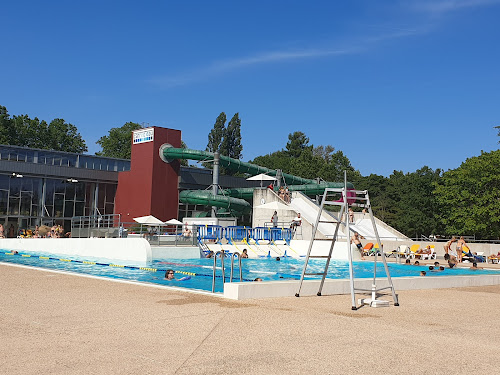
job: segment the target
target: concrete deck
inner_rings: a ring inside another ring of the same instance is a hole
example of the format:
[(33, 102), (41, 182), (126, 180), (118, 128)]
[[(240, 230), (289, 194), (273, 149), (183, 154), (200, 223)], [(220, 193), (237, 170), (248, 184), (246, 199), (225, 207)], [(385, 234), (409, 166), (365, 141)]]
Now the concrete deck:
[(240, 301), (231, 301), (216, 297), (88, 278), (0, 264), (0, 341), (3, 352), (0, 372), (8, 374), (341, 374), (482, 374), (498, 372), (498, 349), (500, 345), (500, 329), (497, 320), (500, 303), (500, 286), (404, 291), (399, 292), (401, 307), (377, 308), (364, 307), (357, 311), (350, 311), (350, 296), (293, 297)]

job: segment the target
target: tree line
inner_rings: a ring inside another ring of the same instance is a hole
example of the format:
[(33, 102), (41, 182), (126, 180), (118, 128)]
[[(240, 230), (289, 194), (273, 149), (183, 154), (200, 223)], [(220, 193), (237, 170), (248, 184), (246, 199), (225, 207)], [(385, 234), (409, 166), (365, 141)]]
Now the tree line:
[[(465, 161), (456, 169), (445, 171), (424, 166), (414, 172), (406, 173), (395, 171), (388, 177), (374, 174), (363, 176), (352, 165), (343, 152), (330, 145), (311, 145), (305, 133), (298, 131), (288, 135), (288, 141), (285, 148), (256, 158), (250, 162), (272, 169), (280, 169), (284, 172), (310, 179), (320, 178), (326, 181), (343, 181), (344, 169), (349, 180), (357, 189), (369, 191), (373, 211), (376, 216), (409, 237), (417, 237), (423, 235), (475, 235), (477, 239), (500, 239), (500, 150), (482, 153)], [(79, 153), (85, 153), (88, 149), (76, 126), (61, 119), (55, 119), (49, 122), (37, 118), (31, 119), (26, 115), (10, 116), (5, 107), (0, 106), (0, 144), (6, 144)], [(237, 159), (242, 158), (241, 120), (237, 112), (226, 125), (227, 118), (225, 113), (221, 111), (208, 135), (207, 151), (216, 152)], [(133, 122), (128, 122), (121, 127), (110, 129), (107, 135), (101, 137), (97, 142), (103, 149), (95, 155), (119, 158), (130, 158), (131, 143), (129, 134), (143, 126)], [(232, 171), (222, 169), (221, 173), (232, 174)], [(496, 126), (497, 131), (500, 137), (500, 126)], [(212, 167), (208, 162), (205, 167)]]

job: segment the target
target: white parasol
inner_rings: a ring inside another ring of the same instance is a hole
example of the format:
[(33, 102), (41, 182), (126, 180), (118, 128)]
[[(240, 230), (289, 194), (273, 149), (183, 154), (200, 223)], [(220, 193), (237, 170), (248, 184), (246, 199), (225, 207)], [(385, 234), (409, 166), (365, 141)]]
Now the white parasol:
[(260, 181), (261, 183), (261, 188), (262, 186), (262, 182), (265, 181), (275, 181), (277, 180), (275, 177), (267, 175), (263, 173), (247, 178), (246, 180), (249, 181)]
[(172, 225), (182, 225), (183, 223), (176, 219), (171, 219), (167, 221), (163, 224)]
[(133, 220), (141, 224), (152, 226), (156, 226), (165, 224), (162, 221), (155, 217), (151, 215), (147, 215), (149, 216), (145, 216), (134, 218), (133, 219)]

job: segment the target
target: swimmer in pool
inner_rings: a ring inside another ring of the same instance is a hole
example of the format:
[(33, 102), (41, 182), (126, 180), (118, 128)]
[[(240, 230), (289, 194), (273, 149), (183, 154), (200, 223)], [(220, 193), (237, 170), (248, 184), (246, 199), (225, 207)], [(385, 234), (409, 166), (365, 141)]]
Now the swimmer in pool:
[(165, 280), (172, 281), (176, 280), (179, 281), (183, 281), (191, 279), (191, 276), (181, 277), (183, 278), (177, 279), (175, 277), (175, 271), (171, 269), (167, 269), (165, 273)]

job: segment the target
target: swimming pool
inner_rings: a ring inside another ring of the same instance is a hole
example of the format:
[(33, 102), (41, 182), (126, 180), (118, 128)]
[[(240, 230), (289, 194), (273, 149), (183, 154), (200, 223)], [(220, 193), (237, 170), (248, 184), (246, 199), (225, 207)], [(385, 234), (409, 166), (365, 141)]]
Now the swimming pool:
[[(156, 260), (145, 266), (139, 266), (121, 261), (114, 263), (108, 259), (96, 258), (89, 258), (83, 259), (69, 256), (64, 258), (60, 256), (48, 253), (23, 252), (15, 255), (6, 250), (0, 250), (0, 262), (12, 263), (111, 278), (207, 291), (212, 291), (212, 281), (213, 259), (166, 259)], [(286, 257), (277, 262), (274, 258), (242, 259), (242, 280), (250, 282), (259, 276), (263, 281), (282, 280), (299, 280), (305, 260)], [(426, 270), (429, 276), (449, 276), (498, 274), (497, 270), (482, 270), (472, 271), (467, 268), (446, 269), (438, 272), (430, 272), (426, 266), (418, 266), (388, 263), (392, 277), (419, 276), (421, 270)], [(332, 260), (329, 267), (328, 278), (337, 279), (345, 279), (349, 277), (349, 262)], [(374, 262), (365, 261), (363, 262), (354, 262), (354, 278), (372, 278)], [(311, 259), (309, 263), (308, 272), (322, 272), (324, 268), (324, 260)], [(223, 289), (221, 262), (217, 260), (216, 292), (221, 293)], [(178, 280), (168, 281), (164, 279), (166, 269), (174, 269), (177, 279), (190, 275), (190, 279), (182, 281)], [(230, 259), (225, 258), (225, 278), (228, 283), (230, 274)], [(386, 276), (383, 266), (380, 261), (377, 265), (377, 272), (380, 277)], [(235, 261), (234, 281), (239, 281), (239, 273), (238, 262)], [(316, 277), (307, 277), (311, 279)]]

